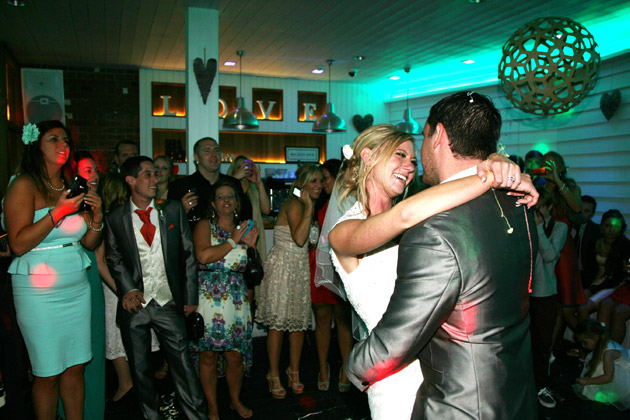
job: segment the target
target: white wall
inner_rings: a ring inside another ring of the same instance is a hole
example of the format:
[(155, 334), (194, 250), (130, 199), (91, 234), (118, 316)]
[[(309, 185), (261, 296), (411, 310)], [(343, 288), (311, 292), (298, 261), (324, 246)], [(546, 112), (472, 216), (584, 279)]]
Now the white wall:
[[(516, 154), (522, 157), (538, 143), (545, 143), (563, 156), (568, 167), (568, 175), (576, 180), (585, 194), (595, 197), (598, 203), (595, 221), (599, 222), (602, 213), (611, 208), (619, 209), (630, 222), (630, 52), (602, 62), (599, 79), (595, 88), (586, 99), (570, 112), (556, 116), (540, 117), (515, 109), (508, 100), (498, 84), (473, 90), (491, 97), (501, 114), (503, 121), (501, 141), (509, 154)], [(413, 116), (423, 127), (432, 104), (451, 93), (443, 93), (410, 100)], [(618, 88), (622, 97), (621, 104), (610, 121), (606, 120), (599, 107), (602, 94)], [(388, 103), (389, 122), (395, 123), (401, 119), (406, 103), (402, 101)]]
[[(317, 81), (248, 76), (243, 74), (243, 93), (240, 92), (238, 75), (220, 74), (213, 84), (213, 89), (218, 89), (218, 86), (237, 86), (237, 96), (244, 96), (247, 108), (252, 110), (253, 105), (251, 96), (252, 88), (282, 89), (284, 97), (283, 102), (283, 121), (260, 120), (258, 131), (280, 133), (312, 133), (312, 123), (298, 122), (297, 91), (305, 91), (328, 92), (328, 81)], [(332, 92), (327, 97), (335, 104), (335, 112), (346, 121), (347, 132), (327, 134), (326, 158), (340, 158), (341, 147), (352, 142), (358, 133), (352, 124), (352, 117), (356, 114), (362, 115), (372, 114), (376, 123), (385, 122), (387, 117), (387, 108), (379, 91), (363, 84), (334, 82), (331, 85)], [(140, 69), (140, 128), (141, 150), (143, 154), (152, 155), (151, 133), (153, 128), (186, 129), (185, 119), (172, 117), (151, 117), (151, 82), (185, 83), (184, 72), (146, 69)]]

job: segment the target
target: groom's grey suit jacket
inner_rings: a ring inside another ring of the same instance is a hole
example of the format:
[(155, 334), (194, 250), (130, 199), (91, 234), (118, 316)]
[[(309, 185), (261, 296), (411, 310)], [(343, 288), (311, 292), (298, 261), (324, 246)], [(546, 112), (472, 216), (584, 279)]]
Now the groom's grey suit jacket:
[(410, 229), (403, 236), (399, 247), (398, 274), (395, 289), (386, 312), (369, 337), (354, 347), (347, 361), (348, 376), (361, 390), (395, 372), (416, 358), (420, 359), (424, 382), (418, 392), (412, 419), (518, 419), (529, 420), (537, 418), (537, 403), (534, 387), (528, 312), (528, 288), (532, 266), (537, 250), (537, 238), (533, 215), (522, 207), (515, 207), (515, 198), (496, 190), (496, 196), (514, 231), (509, 235), (494, 194), (490, 191), (471, 202), (437, 215)]

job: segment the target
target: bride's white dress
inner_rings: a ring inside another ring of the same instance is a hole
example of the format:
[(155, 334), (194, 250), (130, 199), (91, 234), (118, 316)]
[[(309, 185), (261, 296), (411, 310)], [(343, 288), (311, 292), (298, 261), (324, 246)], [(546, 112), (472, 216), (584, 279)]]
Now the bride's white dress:
[[(397, 268), (398, 246), (390, 242), (368, 253), (360, 260), (359, 265), (353, 272), (347, 273), (340, 264), (333, 250), (331, 250), (332, 261), (342, 280), (348, 299), (361, 319), (365, 324), (369, 333), (378, 324), (386, 309), (394, 289)], [(416, 397), (417, 391), (423, 379), (419, 361), (415, 361), (400, 371), (372, 385), (368, 390), (368, 398), (372, 420), (408, 420), (412, 412)], [(337, 223), (352, 219), (365, 219), (366, 215), (361, 206), (358, 202), (341, 217)]]

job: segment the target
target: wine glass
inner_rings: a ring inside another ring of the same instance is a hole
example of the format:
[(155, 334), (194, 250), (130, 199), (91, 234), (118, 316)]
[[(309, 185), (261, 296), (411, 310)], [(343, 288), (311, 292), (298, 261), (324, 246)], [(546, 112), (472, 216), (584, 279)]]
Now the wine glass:
[[(192, 206), (188, 214), (188, 220), (191, 222), (195, 222), (201, 220), (201, 218), (197, 213), (197, 208)], [(187, 190), (187, 193), (193, 192), (196, 196), (197, 190), (195, 187), (191, 187)]]

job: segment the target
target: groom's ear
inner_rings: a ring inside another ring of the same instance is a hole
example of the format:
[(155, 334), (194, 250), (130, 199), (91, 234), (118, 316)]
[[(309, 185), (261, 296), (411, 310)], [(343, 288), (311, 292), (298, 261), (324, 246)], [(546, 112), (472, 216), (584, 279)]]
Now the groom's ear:
[(435, 131), (433, 138), (433, 142), (432, 147), (435, 149), (442, 145), (450, 146), (450, 142), (444, 126), (443, 124), (438, 122), (436, 126)]

